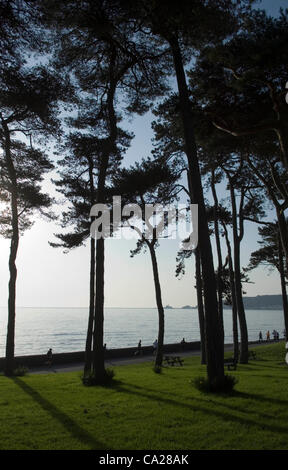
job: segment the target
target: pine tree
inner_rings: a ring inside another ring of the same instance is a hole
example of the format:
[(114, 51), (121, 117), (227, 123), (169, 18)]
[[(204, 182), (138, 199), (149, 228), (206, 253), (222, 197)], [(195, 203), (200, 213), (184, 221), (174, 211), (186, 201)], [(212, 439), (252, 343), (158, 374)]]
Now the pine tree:
[[(52, 164), (44, 153), (37, 149), (33, 148), (33, 136), (41, 135), (55, 135), (58, 125), (55, 115), (57, 108), (58, 90), (61, 94), (61, 87), (55, 78), (48, 75), (46, 71), (37, 67), (33, 69), (21, 69), (17, 66), (9, 69), (1, 77), (0, 110), (0, 119), (1, 123), (0, 134), (1, 146), (3, 150), (1, 161), (1, 176), (6, 199), (10, 199), (10, 206), (5, 225), (9, 224), (10, 228), (6, 231), (11, 239), (9, 263), (10, 278), (9, 283), (8, 316), (8, 323), (5, 373), (10, 376), (13, 372), (14, 358), (14, 347), (16, 304), (16, 281), (17, 275), (16, 260), (19, 243), (19, 229), (29, 227), (29, 218), (35, 209), (42, 211), (52, 203), (51, 198), (47, 195), (42, 194), (40, 185), (44, 173), (52, 169)], [(30, 140), (30, 146), (14, 138), (15, 134), (29, 136)]]
[[(258, 228), (259, 234), (261, 238), (258, 242), (261, 248), (251, 253), (250, 262), (244, 272), (248, 272), (256, 268), (261, 265), (268, 266), (271, 270), (276, 268), (279, 273), (280, 277), (283, 305), (284, 322), (286, 333), (288, 330), (288, 307), (287, 290), (286, 286), (287, 282), (287, 270), (283, 267), (285, 266), (279, 227), (277, 223), (267, 222), (264, 225)], [(287, 218), (286, 220), (286, 228), (287, 226)]]
[[(94, 132), (99, 132), (102, 140), (101, 160), (96, 187), (96, 203), (102, 204), (105, 202), (108, 178), (108, 171), (111, 160), (119, 153), (118, 142), (121, 146), (122, 133), (118, 124), (122, 117), (122, 112), (129, 113), (136, 112), (140, 114), (146, 112), (155, 97), (164, 93), (163, 78), (165, 74), (164, 70), (158, 68), (159, 61), (158, 50), (152, 51), (147, 45), (147, 37), (142, 33), (143, 40), (134, 41), (137, 31), (134, 24), (122, 8), (122, 2), (108, 3), (104, 0), (90, 1), (80, 4), (76, 0), (71, 0), (60, 4), (54, 1), (42, 2), (43, 16), (48, 26), (54, 23), (55, 47), (54, 63), (57, 69), (69, 70), (81, 96), (86, 96), (87, 113), (82, 114), (82, 123), (78, 120), (78, 126), (94, 128)], [(96, 384), (104, 383), (107, 377), (105, 373), (103, 343), (105, 242), (104, 238), (98, 238), (96, 242), (95, 298), (94, 315), (92, 373)], [(95, 103), (99, 111), (95, 113), (91, 101)], [(100, 130), (98, 126), (99, 119), (103, 122)], [(125, 152), (125, 145), (120, 152)]]
[[(156, 302), (158, 313), (158, 344), (155, 362), (155, 371), (162, 367), (165, 323), (164, 311), (159, 271), (156, 253), (156, 249), (159, 244), (159, 238), (163, 236), (168, 223), (174, 222), (169, 219), (169, 214), (162, 213), (162, 209), (167, 207), (177, 200), (178, 189), (176, 183), (180, 175), (175, 167), (171, 168), (163, 161), (154, 161), (149, 158), (134, 166), (120, 171), (113, 177), (113, 191), (122, 196), (124, 204), (132, 205), (137, 204), (141, 211), (140, 221), (144, 224), (142, 229), (132, 222), (130, 218), (131, 214), (127, 214), (126, 223), (135, 231), (139, 237), (136, 248), (130, 252), (132, 257), (140, 253), (144, 248), (148, 249), (150, 254), (152, 265)], [(148, 206), (154, 206), (156, 218), (158, 212), (158, 219), (155, 226), (150, 220), (153, 215), (152, 213), (150, 218), (145, 211)], [(160, 211), (156, 209), (160, 207)]]
[(221, 131), (236, 137), (253, 135), (260, 139), (272, 134), (277, 138), (283, 167), (288, 171), (287, 122), (287, 104), (285, 100), (286, 91), (285, 86), (288, 80), (286, 47), (287, 37), (288, 10), (282, 10), (278, 18), (274, 18), (266, 14), (264, 10), (254, 10), (244, 19), (241, 31), (223, 44), (207, 45), (201, 52), (193, 69), (189, 72), (193, 94), (199, 102), (203, 104), (203, 109), (215, 127)]

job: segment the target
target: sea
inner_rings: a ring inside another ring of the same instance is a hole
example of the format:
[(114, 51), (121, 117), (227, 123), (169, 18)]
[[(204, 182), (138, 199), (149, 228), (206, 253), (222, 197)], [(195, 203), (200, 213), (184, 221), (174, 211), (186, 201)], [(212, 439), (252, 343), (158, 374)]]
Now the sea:
[[(45, 354), (50, 347), (55, 353), (83, 351), (85, 346), (88, 318), (88, 308), (23, 308), (17, 308), (16, 318), (15, 351), (15, 356)], [(105, 308), (104, 341), (108, 349), (130, 347), (136, 347), (141, 338), (143, 346), (151, 345), (157, 337), (158, 325), (157, 308)], [(200, 340), (198, 312), (196, 308), (186, 309), (165, 309), (165, 335), (164, 342), (167, 344), (180, 342), (184, 337), (187, 342)], [(246, 310), (246, 315), (249, 339), (251, 341), (258, 340), (258, 335), (261, 330), (264, 338), (268, 329), (270, 333), (275, 329), (283, 338), (284, 325), (283, 310)], [(0, 357), (5, 356), (7, 321), (7, 308), (0, 308)], [(225, 344), (233, 343), (232, 330), (232, 313), (231, 309), (224, 309)]]

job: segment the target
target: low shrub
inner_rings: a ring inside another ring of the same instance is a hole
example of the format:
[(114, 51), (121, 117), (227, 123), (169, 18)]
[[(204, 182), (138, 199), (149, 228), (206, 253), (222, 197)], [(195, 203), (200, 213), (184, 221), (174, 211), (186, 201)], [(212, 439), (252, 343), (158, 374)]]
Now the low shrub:
[(105, 369), (104, 377), (96, 377), (94, 373), (92, 372), (87, 374), (87, 373), (83, 375), (82, 380), (83, 384), (87, 386), (93, 386), (98, 385), (103, 386), (107, 386), (112, 385), (115, 374), (114, 370), (110, 368)]
[(206, 393), (230, 393), (233, 391), (234, 387), (238, 381), (234, 376), (230, 375), (226, 375), (221, 379), (210, 382), (207, 377), (196, 377), (193, 382), (195, 387), (199, 390)]

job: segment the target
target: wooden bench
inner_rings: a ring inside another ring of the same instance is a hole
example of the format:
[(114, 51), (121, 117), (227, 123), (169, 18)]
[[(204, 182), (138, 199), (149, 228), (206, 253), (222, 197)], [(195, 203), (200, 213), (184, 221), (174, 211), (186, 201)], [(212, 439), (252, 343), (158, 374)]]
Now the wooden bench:
[(164, 356), (164, 361), (169, 365), (174, 366), (175, 364), (178, 365), (182, 366), (184, 361), (181, 357), (177, 356)]
[(225, 358), (224, 361), (224, 365), (226, 365), (228, 369), (229, 370), (236, 370), (237, 368), (237, 363), (234, 358)]

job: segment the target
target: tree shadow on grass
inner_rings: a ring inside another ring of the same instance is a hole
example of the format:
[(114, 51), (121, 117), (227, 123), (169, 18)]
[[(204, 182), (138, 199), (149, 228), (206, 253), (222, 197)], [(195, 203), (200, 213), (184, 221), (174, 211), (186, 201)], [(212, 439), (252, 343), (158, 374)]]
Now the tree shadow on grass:
[[(75, 421), (45, 398), (41, 396), (41, 394), (17, 377), (13, 377), (12, 380), (26, 393), (46, 411), (55, 419), (59, 421), (74, 438), (85, 444), (90, 446), (94, 450), (108, 450), (108, 448), (102, 442), (98, 441), (89, 433), (81, 428)], [(111, 450), (110, 446), (109, 450)]]
[(270, 397), (266, 397), (263, 395), (252, 393), (237, 391), (233, 391), (233, 396), (246, 399), (251, 399), (260, 402), (267, 403), (271, 403), (287, 407), (288, 405), (288, 400), (283, 400), (275, 398)]
[[(207, 408), (200, 405), (211, 404), (212, 400), (208, 401), (204, 400), (199, 397), (191, 397), (195, 404), (184, 403), (181, 399), (177, 401), (177, 394), (174, 399), (168, 398), (163, 398), (163, 392), (162, 390), (158, 393), (154, 390), (129, 383), (129, 384), (114, 387), (119, 391), (124, 393), (142, 397), (157, 402), (161, 402), (174, 408), (177, 407), (189, 410), (195, 412), (201, 412), (204, 414), (219, 418), (226, 422), (230, 421), (239, 425), (248, 426), (254, 426), (262, 431), (266, 430), (275, 433), (283, 434), (288, 432), (288, 426), (275, 425), (270, 422), (263, 422), (259, 423), (254, 419), (247, 416), (242, 417), (238, 415), (232, 414), (226, 411), (214, 409), (222, 403), (215, 402), (215, 408)], [(264, 399), (264, 397), (256, 395), (252, 395), (240, 392), (234, 392), (233, 396), (237, 396), (244, 398)], [(230, 407), (231, 411), (239, 412), (238, 407)], [(265, 398), (266, 401), (271, 401), (270, 398)], [(288, 404), (284, 400), (281, 404)], [(246, 410), (240, 412), (247, 414)], [(263, 415), (264, 419), (268, 417)], [(269, 420), (272, 418), (269, 415)]]
[[(209, 402), (217, 407), (224, 408), (232, 411), (232, 412), (237, 410), (241, 413), (252, 415), (256, 415), (257, 417), (261, 416), (262, 418), (270, 420), (276, 418), (271, 414), (266, 413), (261, 409), (259, 412), (259, 408), (255, 408), (249, 409), (243, 400), (240, 407), (237, 402), (237, 406), (230, 404), (228, 400), (223, 401), (215, 400), (209, 398)], [(257, 401), (256, 395), (244, 394), (240, 392), (236, 392), (234, 391), (231, 397), (237, 397), (245, 400), (248, 399), (252, 400)], [(259, 399), (259, 404), (263, 403)], [(205, 401), (199, 398), (199, 400), (205, 402)], [(268, 403), (268, 398), (267, 401)]]

